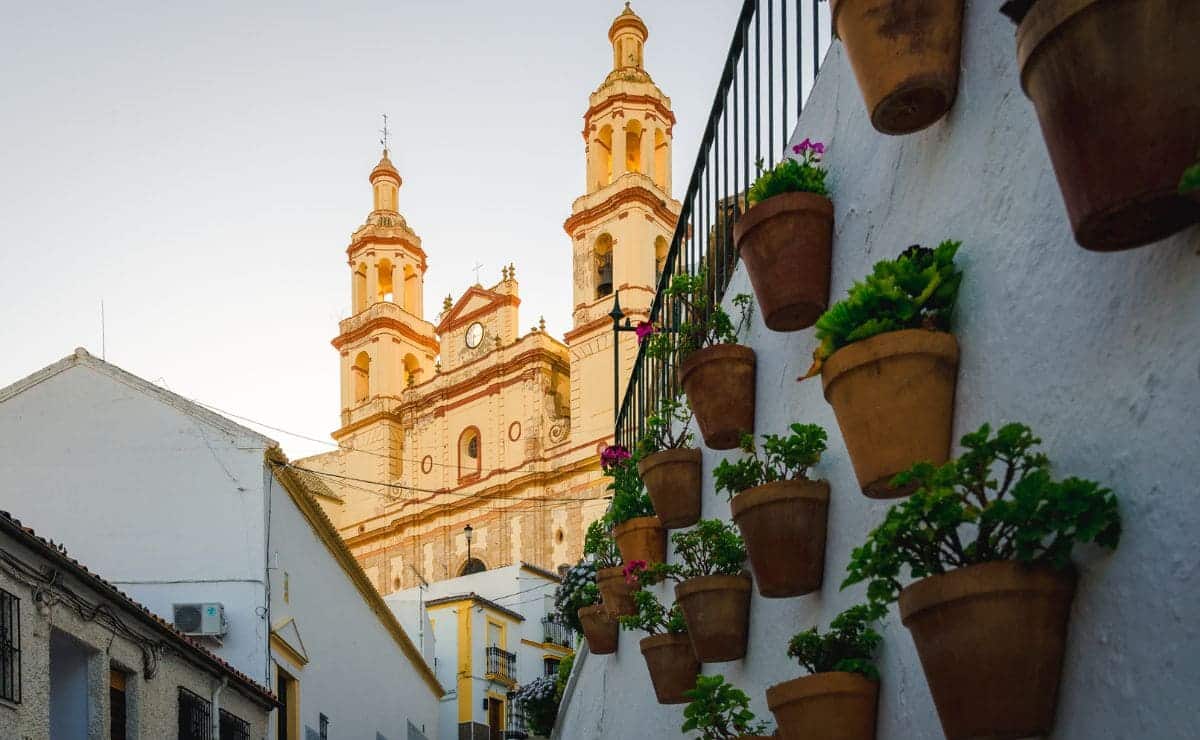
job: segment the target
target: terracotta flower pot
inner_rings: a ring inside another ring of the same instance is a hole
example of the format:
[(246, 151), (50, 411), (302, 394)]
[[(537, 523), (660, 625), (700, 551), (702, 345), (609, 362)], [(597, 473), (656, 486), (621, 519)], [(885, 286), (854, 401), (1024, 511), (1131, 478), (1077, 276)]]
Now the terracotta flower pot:
[(1078, 244), (1092, 250), (1124, 249), (1158, 241), (1200, 220), (1200, 206), (1177, 193), (1179, 178), (1200, 151), (1200, 7), (1196, 0), (1143, 0), (1134, 3), (1109, 0), (1039, 0), (1028, 13), (1017, 30), (1017, 52), (1022, 88), (1034, 105)]
[(612, 532), (624, 563), (628, 564), (638, 560), (644, 561), (650, 564), (664, 562), (666, 558), (666, 531), (657, 516), (635, 517), (614, 526)]
[(647, 456), (638, 463), (638, 469), (662, 526), (668, 529), (688, 527), (696, 523), (701, 515), (700, 485), (701, 475), (701, 453), (698, 449), (680, 448), (661, 451)]
[(942, 117), (951, 107), (956, 97), (959, 73), (964, 0), (830, 0), (834, 33), (841, 39), (875, 129), (884, 134), (908, 134), (927, 127)]
[(898, 497), (912, 492), (890, 487), (891, 478), (921, 460), (940, 465), (948, 459), (952, 438), (952, 427), (959, 348), (953, 334), (918, 329), (889, 332), (847, 345), (837, 351), (823, 364), (822, 375), (825, 399), (832, 405), (864, 495), (875, 498)]
[(734, 239), (748, 274), (767, 327), (775, 331), (795, 331), (812, 326), (828, 306), (834, 214), (833, 202), (827, 197), (801, 191), (773, 196), (751, 207), (734, 228)]
[(603, 655), (615, 653), (618, 645), (619, 627), (616, 617), (610, 614), (603, 604), (598, 604), (592, 606), (582, 607), (576, 612), (583, 627), (585, 637), (590, 652)]
[(626, 616), (632, 616), (638, 612), (633, 598), (634, 586), (626, 582), (622, 566), (600, 569), (597, 572), (597, 584), (600, 591), (603, 604), (613, 617)]
[(780, 737), (784, 740), (874, 740), (876, 733), (876, 718), (879, 683), (856, 673), (840, 672), (825, 672), (798, 678), (769, 687), (766, 692), (767, 703), (777, 722)]
[(690, 354), (679, 366), (679, 377), (706, 445), (712, 449), (723, 450), (737, 447), (743, 434), (753, 432), (755, 411), (755, 378), (756, 356), (750, 348), (735, 344), (720, 344), (698, 350)]
[(753, 570), (754, 580), (761, 595), (770, 598), (799, 596), (819, 589), (822, 583), (829, 493), (827, 481), (774, 481), (739, 493), (731, 501), (732, 516), (742, 534)]
[(675, 593), (684, 617), (696, 656), (703, 664), (741, 659), (746, 654), (752, 580), (750, 575), (737, 575), (712, 575), (690, 579), (675, 586)]
[(650, 635), (640, 641), (640, 649), (645, 659), (657, 700), (661, 704), (682, 704), (691, 701), (682, 694), (694, 688), (701, 669), (700, 663), (695, 656), (688, 634), (670, 634)]
[(1059, 680), (1076, 577), (1073, 570), (1058, 571), (1045, 567), (1032, 568), (1014, 562), (1004, 561), (976, 565), (919, 580), (900, 591), (899, 609), (903, 624), (910, 630), (947, 739), (980, 738), (1010, 739), (1048, 735), (1053, 725)]

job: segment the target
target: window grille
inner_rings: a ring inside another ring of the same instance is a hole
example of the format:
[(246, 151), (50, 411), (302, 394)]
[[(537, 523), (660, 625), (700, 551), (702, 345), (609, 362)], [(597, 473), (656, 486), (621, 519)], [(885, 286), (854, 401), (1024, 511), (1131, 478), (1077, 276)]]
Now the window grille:
[(486, 648), (487, 676), (509, 681), (515, 680), (515, 655), (500, 648), (495, 646)]
[(250, 740), (250, 727), (248, 722), (223, 709), (219, 713), (220, 718), (219, 725), (220, 740)]
[(0, 590), (0, 697), (10, 702), (21, 703), (21, 654), (19, 598), (5, 590)]
[(180, 686), (178, 701), (178, 740), (211, 740), (211, 704), (202, 697)]
[(319, 714), (319, 734), (320, 740), (328, 740), (329, 736), (328, 732), (329, 726), (329, 718), (323, 714)]

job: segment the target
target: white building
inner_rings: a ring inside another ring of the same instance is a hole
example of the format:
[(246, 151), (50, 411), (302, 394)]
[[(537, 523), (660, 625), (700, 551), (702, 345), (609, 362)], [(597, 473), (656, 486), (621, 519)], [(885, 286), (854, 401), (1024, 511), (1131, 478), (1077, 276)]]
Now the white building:
[(289, 468), (276, 442), (77, 349), (72, 355), (0, 391), (0, 506), (71, 547), (73, 554), (166, 620), (175, 620), (176, 604), (221, 604), (225, 625), (214, 608), (205, 643), (234, 667), (273, 688), (283, 705), (272, 721), (271, 737), (281, 740), (327, 736), (397, 740), (437, 737), (438, 701), (443, 692), (433, 673), (365, 576), (313, 498), (331, 494), (317, 478)]
[(556, 670), (560, 661), (573, 653), (574, 636), (569, 629), (554, 620), (554, 595), (559, 579), (557, 575), (523, 563), (471, 574), (387, 595), (386, 602), (409, 631), (429, 630), (425, 645), (432, 645), (436, 675), (449, 692), (442, 698), (440, 737), (464, 740), (499, 740), (507, 730), (519, 727), (520, 719), (513, 716), (509, 693), (519, 686)]

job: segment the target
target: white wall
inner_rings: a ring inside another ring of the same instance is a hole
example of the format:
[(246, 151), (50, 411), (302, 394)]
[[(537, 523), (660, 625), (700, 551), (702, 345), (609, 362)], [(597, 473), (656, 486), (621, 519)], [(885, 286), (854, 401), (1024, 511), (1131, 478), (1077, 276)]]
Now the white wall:
[[(300, 683), (301, 727), (319, 728), (318, 715), (323, 713), (330, 718), (332, 737), (375, 738), (377, 732), (389, 740), (405, 740), (409, 720), (431, 740), (437, 740), (438, 698), (373, 611), (280, 483), (270, 478), (271, 618), (274, 625), (293, 617), (310, 661), (305, 667), (291, 665), (281, 656), (276, 657)], [(283, 601), (282, 573), (289, 573), (288, 602)]]
[[(873, 132), (840, 45), (834, 43), (797, 132), (825, 142), (836, 216), (833, 275), (835, 299), (880, 258), (891, 257), (910, 244), (961, 238), (960, 263), (966, 270), (955, 330), (962, 347), (955, 426), (956, 438), (986, 422), (1025, 421), (1043, 439), (1057, 474), (1094, 478), (1119, 495), (1126, 533), (1112, 556), (1085, 550), (1061, 692), (1055, 740), (1151, 737), (1164, 740), (1200, 737), (1194, 697), (1200, 688), (1200, 570), (1195, 565), (1196, 480), (1200, 472), (1200, 228), (1137, 251), (1094, 254), (1076, 247), (1033, 111), (1018, 86), (1012, 28), (991, 3), (968, 2), (962, 78), (957, 104), (947, 119), (922, 133), (893, 139)], [(787, 638), (862, 599), (862, 589), (838, 590), (851, 549), (861, 543), (889, 506), (860, 495), (835, 419), (816, 379), (797, 385), (815, 344), (811, 330), (786, 335), (768, 332), (757, 318), (746, 342), (758, 352), (757, 433), (781, 433), (792, 421), (817, 422), (830, 431), (830, 451), (815, 472), (832, 483), (825, 584), (821, 591), (801, 598), (752, 601), (750, 648), (745, 660), (705, 667), (748, 691), (758, 716), (770, 718), (763, 692), (768, 685), (801, 675), (785, 655)], [(635, 634), (625, 632), (615, 656), (589, 656), (577, 665), (576, 684), (555, 736), (572, 740), (618, 737), (677, 737), (683, 709), (655, 704)], [(885, 624), (878, 739), (941, 738), (940, 726), (910, 638), (894, 611)], [(729, 518), (728, 504), (713, 493), (711, 470), (727, 454), (704, 450), (704, 516)], [(751, 292), (745, 274), (739, 268), (729, 293)], [(1137, 132), (1130, 132), (1130, 150), (1113, 156), (1137, 156)]]
[(0, 403), (0, 506), (46, 537), (65, 545), (71, 555), (170, 622), (173, 603), (209, 600), (224, 602), (231, 631), (214, 651), (241, 671), (266, 684), (267, 627), (265, 623), (263, 454), (265, 437), (229, 434), (82, 362), (70, 362), (61, 372)]

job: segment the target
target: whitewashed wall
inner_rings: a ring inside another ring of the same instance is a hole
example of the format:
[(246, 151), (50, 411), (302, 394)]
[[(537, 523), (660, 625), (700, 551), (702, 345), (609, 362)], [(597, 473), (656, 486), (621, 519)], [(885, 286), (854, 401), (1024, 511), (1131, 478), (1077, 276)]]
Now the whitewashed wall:
[[(956, 437), (986, 422), (1025, 421), (1042, 437), (1058, 474), (1095, 478), (1118, 492), (1126, 530), (1120, 548), (1111, 556), (1085, 551), (1061, 693), (1055, 740), (1152, 737), (1158, 740), (1200, 737), (1195, 697), (1200, 687), (1200, 569), (1195, 552), (1200, 434), (1200, 228), (1139, 250), (1114, 254), (1089, 253), (1075, 245), (1033, 110), (1017, 85), (1012, 25), (990, 3), (968, 2), (959, 98), (949, 117), (925, 132), (893, 139), (873, 132), (840, 45), (832, 47), (796, 134), (825, 141), (836, 217), (832, 290), (838, 298), (880, 258), (892, 257), (909, 244), (962, 239), (959, 261), (966, 271), (955, 330), (962, 347), (955, 426)], [(825, 584), (821, 592), (793, 599), (752, 601), (750, 650), (745, 660), (705, 667), (747, 690), (760, 717), (769, 717), (763, 693), (768, 685), (800, 675), (784, 654), (789, 637), (861, 599), (861, 589), (838, 590), (850, 552), (880, 520), (888, 505), (860, 495), (841, 437), (818, 378), (798, 385), (815, 345), (811, 330), (790, 334), (769, 333), (758, 320), (746, 341), (758, 353), (757, 433), (781, 433), (793, 421), (818, 422), (830, 430), (830, 450), (816, 473), (832, 482)], [(656, 705), (634, 633), (624, 633), (616, 656), (588, 656), (578, 667), (555, 737), (570, 739), (679, 736), (682, 708)], [(940, 726), (910, 638), (894, 611), (884, 627), (879, 740), (941, 737)], [(704, 452), (704, 516), (729, 518), (728, 504), (713, 493), (711, 469), (726, 453)], [(739, 270), (730, 293), (751, 292), (745, 274)], [(1113, 156), (1137, 156), (1137, 132), (1130, 131), (1130, 150)]]

